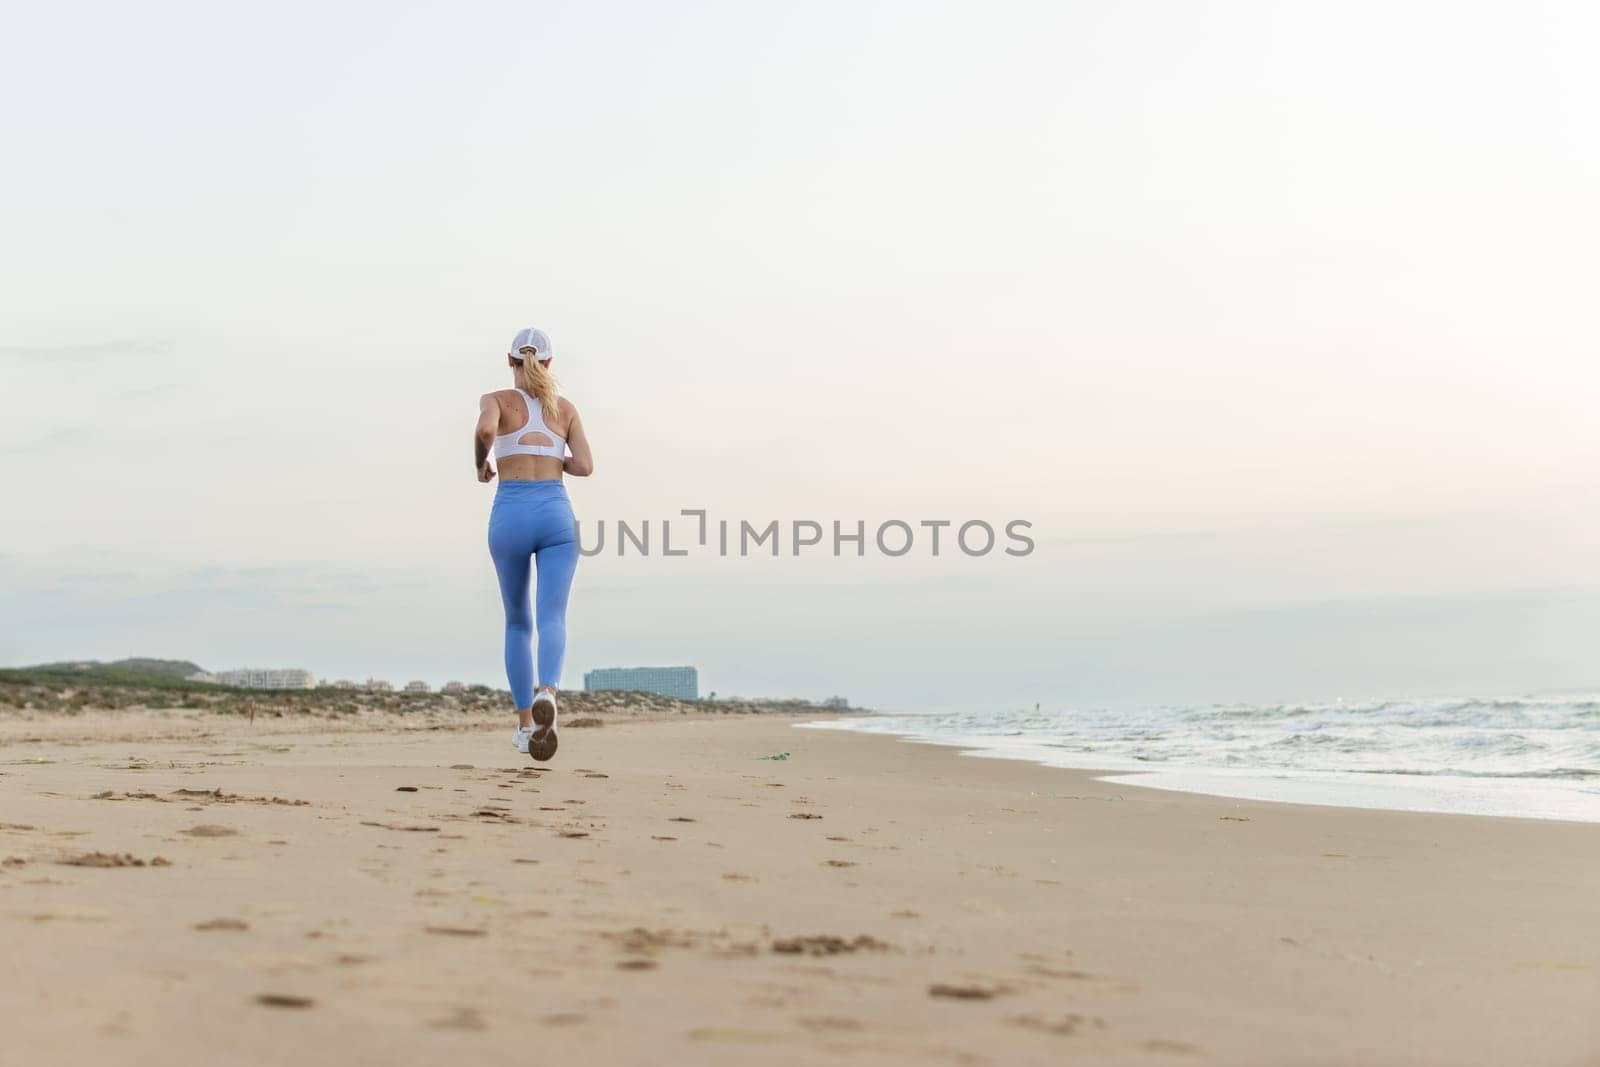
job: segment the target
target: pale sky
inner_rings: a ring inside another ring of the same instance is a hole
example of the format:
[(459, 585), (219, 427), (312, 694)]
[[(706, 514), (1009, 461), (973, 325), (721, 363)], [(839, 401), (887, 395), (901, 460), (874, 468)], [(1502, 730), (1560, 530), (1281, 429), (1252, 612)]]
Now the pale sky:
[(1600, 10), (1581, 3), (854, 3), (56, 4), (19, 8), (0, 43), (5, 239), (0, 261), (0, 471), (9, 504), (0, 523), (0, 663), (149, 654), (228, 666), (304, 666), (326, 676), (502, 682), (500, 609), (483, 536), (491, 492), (473, 481), (468, 455), (478, 393), (511, 384), (501, 356), (517, 327), (535, 323), (553, 335), (557, 375), (585, 415), (599, 473), (570, 487), (580, 519), (662, 519), (697, 506), (730, 520), (1029, 519), (1038, 548), (1028, 557), (584, 559), (572, 598), (567, 688), (589, 667), (692, 662), (718, 693), (846, 697), (891, 708), (1441, 695), (1600, 685), (1600, 309), (1600, 143), (1592, 134)]

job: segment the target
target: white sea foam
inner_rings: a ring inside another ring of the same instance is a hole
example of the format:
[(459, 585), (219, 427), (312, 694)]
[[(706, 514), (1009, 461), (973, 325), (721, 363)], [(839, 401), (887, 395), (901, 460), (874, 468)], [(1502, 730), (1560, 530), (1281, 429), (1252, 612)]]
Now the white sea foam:
[(1357, 807), (1600, 822), (1600, 694), (1553, 698), (1429, 700), (1294, 706), (1221, 705), (1135, 709), (1076, 709), (1054, 712), (978, 712), (875, 715), (807, 725), (881, 733), (958, 746), (979, 755), (1114, 772), (1106, 781), (1243, 798)]

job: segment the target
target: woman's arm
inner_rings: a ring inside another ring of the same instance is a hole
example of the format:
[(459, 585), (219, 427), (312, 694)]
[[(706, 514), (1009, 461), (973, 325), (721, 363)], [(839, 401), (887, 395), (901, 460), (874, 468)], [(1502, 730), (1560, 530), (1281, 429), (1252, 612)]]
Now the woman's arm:
[(566, 436), (567, 442), (571, 455), (565, 458), (563, 468), (565, 473), (577, 477), (590, 476), (594, 470), (592, 453), (580, 418), (574, 404)]
[(494, 393), (483, 395), (480, 399), (480, 413), (475, 430), (474, 439), (475, 466), (479, 483), (486, 483), (492, 480), (496, 473), (489, 462), (489, 453), (497, 432), (500, 414), (497, 400)]

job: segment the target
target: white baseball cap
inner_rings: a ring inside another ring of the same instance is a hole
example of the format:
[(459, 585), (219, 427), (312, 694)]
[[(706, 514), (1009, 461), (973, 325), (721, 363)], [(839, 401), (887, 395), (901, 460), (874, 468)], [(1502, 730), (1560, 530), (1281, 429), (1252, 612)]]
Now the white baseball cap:
[(535, 351), (535, 359), (542, 361), (552, 358), (553, 348), (550, 338), (543, 330), (530, 326), (519, 330), (515, 336), (508, 355), (518, 359), (523, 348), (532, 347)]

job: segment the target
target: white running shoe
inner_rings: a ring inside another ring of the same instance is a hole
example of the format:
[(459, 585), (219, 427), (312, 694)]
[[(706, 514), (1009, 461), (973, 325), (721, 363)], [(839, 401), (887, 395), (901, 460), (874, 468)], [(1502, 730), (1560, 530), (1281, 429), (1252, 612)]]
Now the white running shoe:
[(536, 694), (531, 710), (534, 726), (530, 735), (527, 751), (535, 760), (546, 761), (552, 758), (558, 746), (557, 729), (558, 712), (555, 691), (541, 688)]
[(522, 754), (528, 754), (530, 740), (535, 728), (531, 725), (526, 727), (518, 727), (513, 733), (513, 744), (515, 749)]

